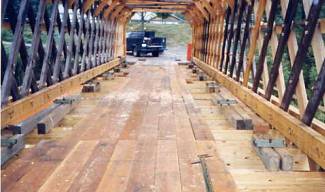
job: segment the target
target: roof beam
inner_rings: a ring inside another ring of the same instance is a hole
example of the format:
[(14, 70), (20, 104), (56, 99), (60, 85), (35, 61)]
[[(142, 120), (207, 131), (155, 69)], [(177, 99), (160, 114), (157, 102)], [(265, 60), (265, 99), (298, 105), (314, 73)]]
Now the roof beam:
[(131, 12), (152, 12), (167, 13), (183, 12), (187, 9), (159, 9), (143, 8), (135, 8), (131, 10), (133, 11)]
[(112, 2), (112, 0), (102, 0), (98, 6), (95, 11), (95, 16), (98, 16), (103, 10), (106, 5), (110, 5)]
[(86, 12), (90, 9), (94, 2), (94, 0), (85, 0), (85, 2), (83, 4), (83, 8), (84, 12)]
[(125, 7), (124, 4), (121, 4), (117, 5), (110, 15), (109, 18), (114, 19), (120, 14)]
[(203, 8), (202, 4), (198, 1), (195, 2), (195, 7), (200, 11), (201, 15), (202, 16), (207, 20), (209, 20), (209, 13)]
[(120, 2), (116, 0), (113, 0), (113, 1), (109, 7), (109, 8), (105, 10), (104, 14), (104, 18), (108, 19), (110, 14), (114, 9), (116, 6), (120, 4)]
[(127, 5), (128, 8), (156, 8), (161, 9), (159, 8), (175, 9), (186, 9), (187, 7), (187, 5), (168, 5), (164, 6), (160, 5), (134, 5), (130, 6), (132, 5)]

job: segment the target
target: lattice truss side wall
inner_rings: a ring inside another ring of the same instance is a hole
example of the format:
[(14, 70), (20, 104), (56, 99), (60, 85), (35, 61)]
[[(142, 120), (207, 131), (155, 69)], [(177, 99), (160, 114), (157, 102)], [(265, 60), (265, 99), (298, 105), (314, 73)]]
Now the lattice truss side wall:
[(42, 0), (38, 1), (32, 0), (3, 0), (1, 14), (2, 31), (1, 48), (1, 127), (18, 122), (46, 107), (51, 101), (99, 74), (115, 66), (118, 62), (116, 58), (125, 55), (125, 25), (132, 13), (126, 10), (122, 12), (115, 7), (95, 1), (65, 0)]
[[(304, 0), (300, 1), (290, 0), (254, 0), (250, 1), (244, 0), (235, 0), (233, 1), (224, 1), (210, 13), (207, 9), (202, 10), (209, 16), (194, 17), (196, 12), (187, 13), (193, 27), (193, 61), (217, 80), (221, 81), (225, 86), (271, 124), (279, 130), (312, 158), (324, 167), (325, 163), (325, 142), (324, 105), (325, 78), (324, 17), (324, 1), (314, 1)], [(303, 70), (315, 68), (315, 78), (306, 85), (304, 75), (310, 75)], [(304, 18), (297, 18), (298, 12), (303, 13)], [(285, 67), (285, 60), (289, 64)], [(294, 122), (293, 125), (287, 122)]]

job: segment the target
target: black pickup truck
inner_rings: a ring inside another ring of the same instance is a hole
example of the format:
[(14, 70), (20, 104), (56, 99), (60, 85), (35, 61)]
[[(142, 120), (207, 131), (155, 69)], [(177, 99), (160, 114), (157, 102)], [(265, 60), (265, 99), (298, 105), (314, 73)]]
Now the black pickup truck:
[(152, 53), (153, 58), (154, 57), (158, 57), (160, 53), (162, 53), (166, 48), (166, 38), (162, 37), (155, 37), (155, 32), (153, 31), (136, 31), (132, 32), (127, 33), (127, 40), (126, 38), (127, 44), (127, 51), (132, 53), (134, 56), (138, 57), (142, 54)]

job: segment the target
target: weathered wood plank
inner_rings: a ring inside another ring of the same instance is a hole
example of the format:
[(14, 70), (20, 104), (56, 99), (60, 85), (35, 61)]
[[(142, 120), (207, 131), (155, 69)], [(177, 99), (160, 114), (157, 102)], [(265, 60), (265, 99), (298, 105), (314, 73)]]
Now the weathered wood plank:
[(1, 166), (5, 163), (11, 158), (14, 156), (25, 147), (24, 139), (23, 135), (19, 134), (18, 134), (8, 138), (1, 138), (1, 142), (3, 142), (7, 139), (11, 139), (10, 140), (15, 143), (13, 143), (8, 146), (3, 146), (3, 144), (1, 144)]
[(72, 103), (61, 104), (61, 105), (57, 107), (44, 117), (37, 123), (37, 126), (38, 134), (46, 134), (60, 122), (64, 117), (67, 114), (76, 107), (79, 102), (80, 102), (80, 98), (76, 97), (77, 98), (72, 97), (67, 99)]
[[(74, 179), (80, 171), (81, 169), (86, 163), (91, 154), (95, 147), (98, 143), (98, 141), (79, 141), (75, 146), (68, 155), (55, 170), (42, 186), (41, 186), (39, 190), (40, 192), (51, 191), (67, 191), (71, 185)], [(75, 160), (78, 159), (78, 161)]]

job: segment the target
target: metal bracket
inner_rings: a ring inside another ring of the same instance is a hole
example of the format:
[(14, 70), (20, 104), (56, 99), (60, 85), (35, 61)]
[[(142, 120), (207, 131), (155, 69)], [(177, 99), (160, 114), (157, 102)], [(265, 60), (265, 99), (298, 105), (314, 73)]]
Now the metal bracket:
[(201, 154), (203, 155), (198, 155), (199, 159), (200, 160), (192, 163), (193, 164), (199, 164), (200, 162), (202, 170), (207, 192), (214, 192), (213, 187), (210, 176), (209, 175), (207, 166), (206, 161), (205, 159), (209, 157), (213, 157), (207, 154)]
[(71, 97), (66, 97), (59, 99), (55, 99), (53, 102), (56, 104), (70, 104), (70, 105), (74, 102), (78, 100), (80, 100), (80, 96), (75, 96)]
[(220, 106), (225, 105), (229, 105), (227, 106), (232, 105), (239, 103), (236, 101), (238, 100), (231, 99), (218, 99), (217, 102), (217, 104), (222, 105)]

